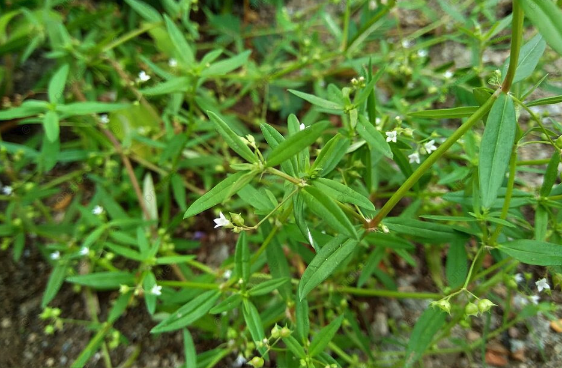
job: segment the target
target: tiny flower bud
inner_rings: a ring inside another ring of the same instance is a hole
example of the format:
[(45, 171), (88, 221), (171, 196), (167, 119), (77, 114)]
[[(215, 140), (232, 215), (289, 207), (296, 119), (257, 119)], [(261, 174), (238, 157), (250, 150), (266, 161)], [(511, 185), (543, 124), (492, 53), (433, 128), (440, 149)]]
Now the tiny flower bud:
[(263, 367), (264, 363), (264, 362), (263, 358), (259, 357), (253, 357), (249, 363), (247, 364), (249, 364), (255, 368), (259, 368)]
[(467, 316), (471, 316), (472, 315), (477, 316), (479, 311), (479, 309), (477, 305), (473, 303), (468, 303), (465, 308), (465, 313)]
[(442, 300), (435, 301), (431, 303), (431, 306), (436, 307), (437, 307), (447, 313), (450, 314), (451, 309), (451, 305), (449, 301), (448, 300), (440, 299)]
[(484, 313), (490, 310), (492, 306), (494, 306), (496, 305), (489, 300), (487, 299), (482, 299), (478, 301), (478, 309), (480, 313)]
[(237, 225), (243, 226), (244, 224), (244, 220), (241, 214), (231, 213), (230, 212), (231, 220), (232, 222)]
[(277, 323), (271, 331), (271, 337), (275, 339), (279, 338), (280, 336), (280, 330)]
[(280, 332), (281, 337), (285, 338), (290, 336), (292, 331), (287, 327), (286, 326), (282, 328)]

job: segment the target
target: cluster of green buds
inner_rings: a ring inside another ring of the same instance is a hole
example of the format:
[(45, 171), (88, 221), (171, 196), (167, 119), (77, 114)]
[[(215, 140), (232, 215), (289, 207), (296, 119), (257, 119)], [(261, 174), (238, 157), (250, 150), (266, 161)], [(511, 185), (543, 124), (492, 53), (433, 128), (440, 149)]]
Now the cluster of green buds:
[(358, 89), (363, 88), (366, 86), (365, 78), (362, 76), (358, 77), (360, 78), (352, 78), (351, 81), (351, 85), (352, 85), (354, 89)]
[(260, 357), (256, 356), (255, 355), (248, 363), (248, 364), (255, 368), (260, 368), (264, 366), (264, 359)]
[(478, 316), (479, 314), (483, 314), (490, 310), (492, 306), (497, 306), (488, 299), (480, 299), (476, 302), (478, 303), (469, 302), (465, 307), (465, 315), (468, 316)]
[(55, 330), (62, 330), (63, 326), (63, 321), (59, 318), (62, 311), (58, 308), (54, 308), (46, 307), (40, 315), (40, 319), (45, 320), (50, 320), (50, 323), (45, 327), (44, 332), (49, 335), (54, 334)]
[(292, 331), (286, 326), (280, 328), (277, 324), (272, 328), (271, 332), (271, 336), (273, 339), (284, 338), (288, 337), (291, 335)]

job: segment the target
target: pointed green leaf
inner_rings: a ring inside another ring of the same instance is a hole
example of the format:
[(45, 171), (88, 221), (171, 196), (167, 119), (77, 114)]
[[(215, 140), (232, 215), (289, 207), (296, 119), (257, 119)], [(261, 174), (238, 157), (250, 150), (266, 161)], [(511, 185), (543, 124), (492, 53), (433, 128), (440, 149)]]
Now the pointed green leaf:
[(256, 296), (268, 294), (272, 292), (280, 287), (290, 281), (290, 278), (280, 278), (278, 279), (274, 279), (266, 281), (255, 286), (251, 288), (247, 293), (251, 296)]
[(330, 179), (322, 178), (318, 178), (312, 182), (312, 185), (330, 197), (340, 202), (347, 203), (351, 203), (363, 208), (370, 210), (375, 211), (375, 207), (372, 202), (361, 194), (343, 184)]
[(298, 339), (303, 343), (307, 342), (310, 329), (309, 309), (308, 302), (306, 297), (301, 299), (298, 296), (295, 302), (295, 328), (295, 332)]
[(378, 130), (362, 115), (360, 115), (358, 121), (356, 128), (357, 133), (366, 141), (373, 150), (381, 153), (387, 157), (392, 159), (393, 154), (388, 143), (387, 144), (386, 140)]
[[(248, 329), (254, 342), (261, 342), (265, 338), (264, 327), (257, 309), (248, 299), (243, 299), (243, 311), (244, 319), (246, 323)], [(263, 346), (257, 349), (262, 354), (266, 354), (267, 348)]]
[(224, 75), (246, 64), (251, 53), (251, 51), (247, 50), (231, 58), (214, 63), (207, 68), (202, 71), (201, 74), (202, 77), (215, 76), (219, 76)]
[(136, 0), (126, 0), (124, 1), (144, 19), (149, 22), (161, 22), (162, 18), (157, 10), (152, 7), (144, 2)]
[(283, 341), (287, 347), (293, 354), (301, 359), (302, 359), (306, 358), (306, 354), (302, 345), (292, 336), (281, 338), (284, 340)]
[(236, 244), (235, 255), (235, 271), (236, 277), (241, 278), (245, 284), (249, 281), (250, 275), (250, 254), (248, 242), (246, 232), (244, 231), (239, 234), (239, 236)]
[(21, 118), (35, 115), (42, 112), (48, 108), (48, 103), (42, 101), (44, 105), (42, 107), (36, 106), (21, 106), (7, 109), (7, 110), (0, 111), (0, 121), (5, 120), (9, 120)]
[(428, 110), (421, 111), (408, 113), (409, 116), (414, 117), (432, 119), (448, 119), (461, 118), (468, 117), (472, 115), (478, 110), (479, 106), (462, 106), (464, 107), (448, 108), (446, 109)]
[(49, 110), (51, 111), (47, 111), (43, 120), (43, 124), (47, 138), (51, 142), (53, 142), (59, 138), (59, 120), (58, 116), (56, 112)]
[(468, 258), (465, 246), (465, 241), (461, 238), (460, 240), (456, 240), (451, 243), (447, 256), (446, 265), (446, 274), (448, 283), (451, 288), (456, 288), (461, 286), (465, 281), (468, 271)]
[(560, 161), (560, 153), (557, 149), (552, 155), (546, 170), (544, 177), (543, 183), (540, 189), (540, 196), (545, 197), (549, 195), (557, 179), (558, 173), (558, 168)]
[(359, 108), (362, 103), (366, 101), (369, 96), (374, 95), (375, 91), (374, 92), (374, 87), (376, 83), (380, 78), (383, 74), (386, 68), (384, 67), (378, 71), (371, 79), (365, 87), (361, 89), (358, 95), (354, 99), (353, 103), (356, 108)]
[(282, 142), (275, 148), (272, 151), (269, 155), (266, 161), (266, 167), (272, 167), (281, 164), (286, 160), (294, 156), (302, 150), (313, 144), (318, 138), (331, 124), (329, 121), (321, 121), (311, 126), (292, 135)]
[(171, 264), (179, 264), (187, 262), (195, 258), (195, 256), (193, 255), (179, 255), (175, 256), (170, 256), (158, 257), (156, 260), (156, 264), (160, 265)]
[(209, 313), (214, 314), (218, 314), (227, 311), (229, 311), (237, 307), (241, 303), (243, 298), (242, 298), (241, 294), (237, 293), (231, 295), (212, 308), (209, 312)]
[(562, 10), (553, 1), (545, 0), (516, 0), (520, 2), (525, 14), (531, 21), (534, 26), (538, 28), (539, 31), (550, 47), (560, 55), (562, 55), (562, 22), (559, 21), (562, 19)]
[(257, 162), (257, 159), (250, 149), (232, 129), (217, 115), (211, 111), (207, 111), (207, 113), (213, 123), (214, 123), (217, 130), (225, 140), (229, 147), (249, 162), (253, 163)]
[(150, 314), (153, 315), (155, 311), (156, 306), (157, 296), (151, 292), (152, 288), (158, 284), (156, 278), (152, 272), (148, 272), (144, 279), (143, 284), (143, 288), (145, 291), (144, 296), (147, 309)]
[(189, 86), (189, 79), (186, 77), (175, 77), (174, 79), (163, 82), (150, 87), (144, 88), (139, 91), (144, 95), (151, 96), (169, 94), (179, 92), (185, 92)]
[(435, 335), (444, 324), (446, 317), (446, 313), (436, 308), (429, 307), (431, 308), (426, 309), (416, 323), (409, 340), (406, 352), (405, 363), (404, 368), (409, 368), (420, 359), (422, 355), (430, 345)]
[(41, 307), (44, 308), (51, 302), (58, 292), (64, 281), (68, 267), (67, 262), (59, 262), (53, 269), (50, 276), (42, 298)]
[(194, 61), (194, 57), (192, 49), (186, 40), (185, 36), (182, 32), (172, 20), (166, 15), (164, 17), (167, 30), (177, 54), (178, 59), (186, 66), (192, 67)]
[(68, 64), (65, 64), (55, 73), (49, 83), (48, 90), (48, 96), (50, 102), (56, 104), (63, 101), (64, 94), (64, 90), (68, 75), (69, 71), (69, 67)]
[[(285, 141), (285, 138), (273, 127), (266, 123), (262, 123), (260, 126), (263, 134), (271, 149), (275, 149), (278, 145)], [(296, 157), (293, 157), (288, 161), (281, 163), (281, 166), (284, 172), (292, 176), (296, 176), (298, 169), (298, 165)]]
[(193, 216), (214, 206), (222, 202), (237, 192), (232, 192), (232, 188), (237, 184), (243, 183), (247, 184), (256, 174), (253, 172), (238, 172), (229, 176), (218, 184), (212, 189), (196, 200), (187, 210), (184, 215), (184, 219)]
[(220, 291), (216, 290), (212, 290), (201, 294), (180, 308), (166, 319), (160, 323), (151, 330), (151, 333), (159, 333), (176, 330), (186, 327), (196, 321), (207, 313), (215, 303), (220, 296)]
[(457, 238), (461, 235), (450, 227), (446, 225), (439, 224), (401, 217), (391, 217), (383, 220), (383, 222), (390, 230), (392, 232), (409, 235), (418, 238), (423, 238), (438, 242), (447, 242)]
[(193, 339), (188, 329), (183, 329), (184, 350), (185, 360), (185, 365), (184, 363), (185, 368), (197, 367), (197, 356), (195, 347)]
[(522, 239), (499, 244), (497, 248), (504, 253), (520, 261), (531, 265), (550, 266), (562, 265), (562, 245), (535, 240), (526, 240)]
[(494, 103), (489, 114), (482, 139), (479, 160), (479, 182), (483, 208), (490, 208), (497, 196), (499, 190), (503, 183), (509, 162), (516, 131), (516, 115), (513, 100), (504, 93), (502, 93)]
[(311, 186), (307, 186), (300, 192), (309, 209), (329, 224), (332, 228), (341, 232), (355, 239), (359, 239), (357, 233), (349, 218), (345, 215), (343, 211), (331, 198), (326, 196), (323, 192), (316, 188)]
[(309, 102), (314, 105), (327, 109), (334, 110), (343, 110), (344, 106), (341, 105), (335, 102), (330, 101), (316, 96), (311, 94), (306, 93), (290, 89), (288, 91), (301, 98)]
[(308, 266), (299, 282), (298, 293), (300, 299), (305, 298), (308, 293), (332, 274), (337, 267), (352, 253), (359, 241), (351, 239), (344, 235), (339, 235), (324, 245)]
[(312, 341), (308, 350), (310, 356), (313, 357), (317, 355), (322, 352), (333, 338), (337, 332), (341, 325), (344, 316), (342, 314), (338, 317), (329, 324), (323, 328), (313, 337)]
[(558, 96), (549, 97), (535, 100), (525, 104), (528, 107), (543, 105), (545, 105), (556, 104), (562, 102), (562, 95), (558, 95)]
[(130, 108), (132, 104), (122, 103), (112, 103), (90, 102), (76, 102), (57, 106), (55, 110), (63, 114), (67, 117), (82, 115), (97, 114), (125, 109)]
[[(521, 48), (517, 66), (515, 75), (512, 82), (513, 84), (525, 79), (533, 73), (546, 47), (546, 42), (540, 34), (537, 34), (529, 41), (524, 45)], [(508, 57), (504, 63), (502, 71), (503, 80), (506, 77), (510, 58)]]
[(72, 276), (68, 277), (65, 281), (91, 287), (100, 290), (118, 289), (122, 285), (133, 285), (135, 281), (134, 275), (128, 272), (120, 271), (114, 272), (102, 272), (91, 274)]
[(350, 145), (349, 140), (340, 134), (338, 133), (333, 137), (331, 138), (321, 150), (311, 168), (312, 173), (316, 170), (321, 170), (319, 174), (321, 176), (326, 176), (334, 169), (335, 169), (343, 157), (345, 156), (346, 152)]
[(535, 214), (535, 224), (534, 222), (535, 239), (538, 241), (546, 241), (546, 236), (548, 229), (548, 213), (544, 206), (539, 204), (537, 207)]

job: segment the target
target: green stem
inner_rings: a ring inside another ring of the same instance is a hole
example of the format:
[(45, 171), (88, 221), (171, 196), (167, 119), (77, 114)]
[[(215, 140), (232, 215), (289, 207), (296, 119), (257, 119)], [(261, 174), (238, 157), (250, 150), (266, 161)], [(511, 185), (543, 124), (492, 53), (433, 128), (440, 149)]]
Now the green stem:
[(510, 61), (505, 79), (501, 88), (504, 93), (508, 93), (511, 87), (516, 71), (519, 59), (520, 47), (521, 49), (523, 34), (523, 26), (524, 14), (518, 0), (514, 0), (512, 3), (512, 12), (513, 16), (512, 21), (512, 33), (511, 40)]
[(220, 288), (220, 284), (210, 283), (203, 283), (184, 281), (167, 280), (165, 281), (159, 281), (158, 284), (164, 286), (178, 287), (185, 288), (203, 289), (208, 290), (215, 290)]
[(443, 154), (481, 119), (485, 115), (487, 114), (498, 97), (501, 91), (499, 89), (463, 124), (432, 154), (424, 161), (412, 175), (408, 178), (385, 204), (370, 224), (371, 229), (375, 227), (379, 224), (407, 193), (412, 186), (418, 181)]
[(267, 169), (268, 172), (272, 174), (283, 178), (288, 181), (289, 181), (294, 184), (299, 186), (302, 184), (301, 180), (291, 176), (277, 169), (271, 167)]
[[(274, 224), (272, 229), (258, 250), (251, 258), (251, 264), (255, 263), (259, 257), (266, 249), (269, 244), (273, 239), (279, 229), (279, 227)], [(287, 208), (281, 215), (279, 219), (280, 223), (284, 223), (291, 213), (293, 207), (291, 203)]]
[(346, 0), (346, 6), (345, 11), (343, 17), (344, 17), (343, 22), (343, 29), (342, 33), (341, 50), (345, 51), (347, 47), (347, 43), (349, 30), (349, 26), (351, 6), (351, 2), (350, 0)]
[(130, 40), (154, 28), (161, 26), (162, 25), (161, 21), (156, 23), (149, 23), (140, 28), (136, 30), (131, 31), (108, 44), (102, 49), (102, 54)]
[(540, 165), (545, 165), (549, 163), (550, 159), (538, 159), (536, 160), (531, 160), (521, 161), (517, 161), (516, 164), (517, 166), (521, 166)]

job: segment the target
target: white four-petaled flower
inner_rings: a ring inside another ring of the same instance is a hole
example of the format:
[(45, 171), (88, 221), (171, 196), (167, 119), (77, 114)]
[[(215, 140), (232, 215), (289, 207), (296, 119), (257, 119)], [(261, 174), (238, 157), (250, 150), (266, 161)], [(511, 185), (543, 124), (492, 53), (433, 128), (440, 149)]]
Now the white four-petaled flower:
[(424, 146), (425, 151), (426, 149), (427, 154), (431, 154), (431, 152), (432, 152), (438, 149), (437, 148), (435, 145), (435, 141), (434, 140), (430, 140), (430, 141), (425, 143)]
[(56, 260), (60, 259), (60, 252), (58, 251), (54, 251), (56, 252), (51, 253), (50, 257), (52, 260)]
[(532, 303), (536, 305), (537, 305), (540, 299), (541, 298), (537, 295), (532, 295), (530, 298)]
[(97, 205), (93, 208), (92, 213), (95, 215), (101, 215), (99, 214), (103, 213), (103, 208), (101, 206)]
[(13, 190), (11, 186), (6, 186), (2, 188), (2, 192), (6, 195), (8, 195), (8, 196), (12, 194)]
[(104, 124), (108, 124), (109, 122), (109, 118), (107, 114), (103, 114), (99, 116), (101, 117), (99, 118), (101, 123)]
[(546, 289), (549, 289), (550, 291), (550, 287), (548, 283), (546, 278), (542, 278), (536, 282), (536, 285), (538, 289), (539, 293)]
[(214, 228), (227, 226), (231, 224), (231, 222), (224, 216), (222, 212), (220, 212), (219, 218), (217, 218), (213, 220), (215, 223), (216, 224)]
[(177, 60), (173, 58), (171, 58), (170, 60), (169, 58), (168, 65), (173, 68), (177, 67), (178, 63), (177, 65)]
[(409, 161), (409, 163), (415, 163), (420, 164), (420, 157), (418, 152), (411, 153), (413, 154), (408, 155)]
[(387, 137), (386, 140), (386, 142), (392, 142), (396, 143), (397, 141), (397, 131), (393, 130), (394, 131), (387, 132), (385, 133)]
[(87, 247), (85, 247), (80, 250), (80, 255), (84, 256), (88, 254), (89, 252), (89, 248)]
[(446, 79), (450, 79), (453, 75), (453, 74), (454, 73), (449, 70), (448, 70), (443, 74)]
[(524, 280), (524, 276), (520, 273), (518, 273), (514, 275), (514, 280), (518, 283), (522, 283)]
[(425, 49), (421, 49), (417, 51), (417, 55), (422, 58), (426, 57), (428, 55), (428, 51)]
[(151, 290), (150, 293), (153, 295), (161, 295), (162, 286), (156, 285), (154, 285)]
[(140, 82), (145, 82), (151, 79), (151, 78), (145, 71), (141, 71), (138, 75), (138, 78)]

